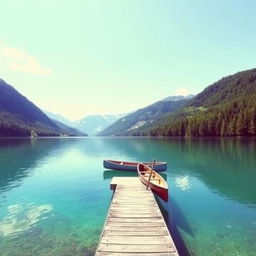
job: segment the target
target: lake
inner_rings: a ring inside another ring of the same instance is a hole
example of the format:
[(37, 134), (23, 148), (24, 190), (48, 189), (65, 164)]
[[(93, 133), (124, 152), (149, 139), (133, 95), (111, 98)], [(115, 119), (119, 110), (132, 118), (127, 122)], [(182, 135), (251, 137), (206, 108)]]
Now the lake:
[(154, 159), (168, 162), (168, 171), (164, 174), (169, 186), (169, 202), (165, 203), (159, 199), (158, 202), (181, 256), (246, 255), (256, 255), (256, 139), (232, 139), (228, 138), (220, 139), (182, 139), (174, 138), (170, 139), (138, 138), (35, 138), (33, 139), (0, 139), (0, 256), (7, 256), (79, 256), (94, 255), (103, 224), (105, 220), (112, 195), (109, 185), (111, 179), (114, 175), (123, 176), (122, 172), (105, 171), (102, 165), (103, 159), (115, 159), (137, 161), (150, 161)]

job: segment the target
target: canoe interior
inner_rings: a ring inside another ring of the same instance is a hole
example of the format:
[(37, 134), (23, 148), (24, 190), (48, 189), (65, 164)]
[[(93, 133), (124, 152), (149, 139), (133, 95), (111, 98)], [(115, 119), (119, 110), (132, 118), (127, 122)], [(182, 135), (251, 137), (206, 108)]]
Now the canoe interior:
[[(105, 160), (116, 164), (123, 165), (137, 166), (138, 164), (138, 162), (131, 162), (125, 161), (109, 160)], [(152, 162), (143, 162), (143, 164), (150, 166), (152, 166)], [(166, 163), (164, 162), (155, 162), (155, 165), (164, 164)]]
[(152, 170), (151, 180), (150, 178), (150, 183), (152, 183), (157, 186), (167, 189), (168, 189), (168, 186), (164, 179), (156, 172), (147, 166), (146, 166), (143, 164), (139, 164), (138, 166), (140, 174), (145, 181), (148, 182), (151, 172)]

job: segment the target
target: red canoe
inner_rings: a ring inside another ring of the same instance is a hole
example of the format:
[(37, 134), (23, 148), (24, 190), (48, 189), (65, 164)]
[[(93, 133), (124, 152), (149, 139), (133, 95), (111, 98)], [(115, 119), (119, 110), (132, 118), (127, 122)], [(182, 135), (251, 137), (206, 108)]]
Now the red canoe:
[(161, 175), (156, 172), (148, 166), (142, 163), (139, 163), (137, 166), (137, 170), (139, 177), (140, 181), (147, 186), (149, 186), (154, 193), (156, 194), (165, 201), (167, 202), (168, 200), (168, 185), (165, 180), (161, 177)]

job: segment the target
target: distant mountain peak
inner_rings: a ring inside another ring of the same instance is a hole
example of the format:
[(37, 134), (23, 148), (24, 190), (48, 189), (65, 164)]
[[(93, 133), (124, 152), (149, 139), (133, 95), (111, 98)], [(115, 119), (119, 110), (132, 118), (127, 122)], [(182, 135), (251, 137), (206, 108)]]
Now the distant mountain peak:
[(44, 110), (44, 113), (50, 118), (57, 121), (69, 126), (73, 127), (74, 126), (74, 122), (71, 121), (65, 117), (59, 114), (54, 113), (49, 111)]
[(163, 99), (161, 100), (164, 101), (175, 101), (187, 99), (190, 99), (194, 97), (195, 96), (191, 94), (186, 96), (182, 95), (170, 96)]
[(94, 115), (89, 115), (84, 117), (83, 119), (79, 120), (74, 123), (74, 127), (78, 128), (78, 129), (87, 133), (92, 136), (96, 135), (100, 132), (105, 129), (116, 121), (123, 116), (124, 116), (124, 114), (110, 115), (112, 114), (102, 115), (92, 114)]

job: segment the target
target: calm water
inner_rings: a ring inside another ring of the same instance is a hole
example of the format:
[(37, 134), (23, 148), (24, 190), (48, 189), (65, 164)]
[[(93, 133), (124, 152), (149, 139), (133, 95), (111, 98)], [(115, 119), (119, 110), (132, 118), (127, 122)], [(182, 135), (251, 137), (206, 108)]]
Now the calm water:
[[(170, 140), (141, 138), (136, 139), (130, 138), (67, 138), (61, 139), (0, 139), (0, 256), (67, 256), (94, 255), (100, 233), (105, 219), (112, 194), (109, 188), (109, 183), (114, 171), (103, 172), (102, 162), (103, 158), (143, 161), (154, 159), (168, 161), (168, 171), (165, 176), (169, 185), (171, 200), (166, 204), (159, 200), (160, 206), (178, 247), (182, 255), (210, 256), (215, 255), (256, 255), (256, 140), (228, 139), (193, 139), (188, 140), (174, 139)], [(123, 175), (118, 171), (116, 175)]]

